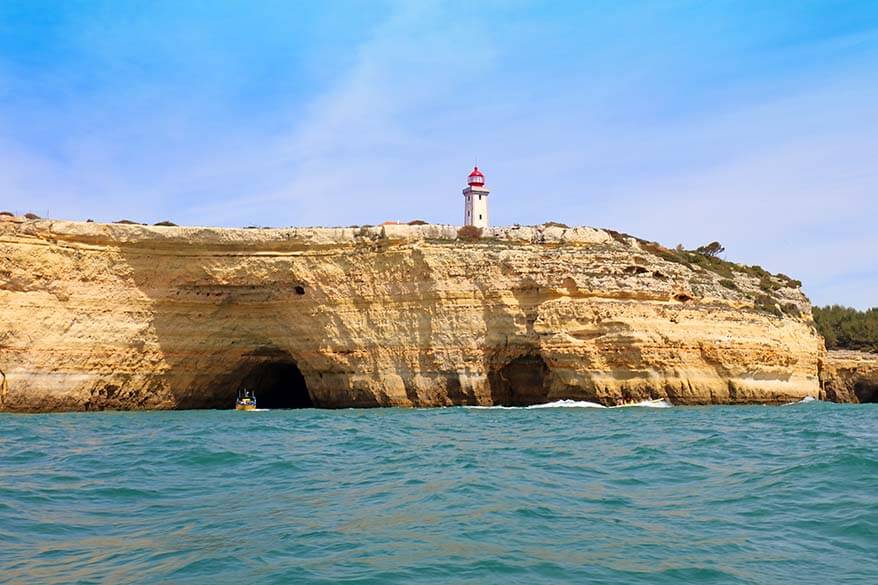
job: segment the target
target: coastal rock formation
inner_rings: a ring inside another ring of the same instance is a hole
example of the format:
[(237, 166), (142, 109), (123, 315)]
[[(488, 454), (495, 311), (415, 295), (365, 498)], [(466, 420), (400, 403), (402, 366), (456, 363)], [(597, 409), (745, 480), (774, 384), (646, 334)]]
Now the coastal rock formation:
[(821, 377), (823, 385), (822, 398), (836, 402), (855, 403), (878, 402), (878, 354), (855, 351), (836, 350), (827, 352), (827, 356), (822, 368)]
[(456, 227), (430, 225), (339, 228), (231, 229), (66, 222), (0, 217), (0, 364), (5, 384), (0, 395), (0, 411), (34, 411), (109, 409), (228, 408), (242, 384), (254, 389), (262, 407), (305, 406), (339, 407), (522, 404), (571, 399), (611, 403), (617, 400), (666, 397), (676, 404), (783, 402), (819, 395), (818, 364), (823, 355), (822, 340), (813, 327), (809, 303), (793, 279), (699, 255), (669, 249), (612, 231), (554, 225), (486, 229), (480, 238), (463, 239)]

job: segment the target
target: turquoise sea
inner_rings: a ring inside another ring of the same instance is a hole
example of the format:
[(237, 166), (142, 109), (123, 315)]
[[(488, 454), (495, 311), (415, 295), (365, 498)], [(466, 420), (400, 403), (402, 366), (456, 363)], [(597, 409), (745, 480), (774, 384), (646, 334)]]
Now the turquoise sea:
[(0, 415), (0, 583), (431, 583), (644, 583), (790, 583), (803, 584), (878, 583), (878, 406), (811, 403), (777, 407), (624, 408), (292, 410), (248, 413), (217, 411)]

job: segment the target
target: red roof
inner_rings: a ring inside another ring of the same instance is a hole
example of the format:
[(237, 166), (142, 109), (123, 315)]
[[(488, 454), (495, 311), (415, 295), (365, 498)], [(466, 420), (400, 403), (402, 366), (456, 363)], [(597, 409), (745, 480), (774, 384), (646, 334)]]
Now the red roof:
[(483, 173), (475, 166), (473, 170), (469, 175), (467, 181), (468, 185), (473, 186), (484, 186), (485, 180)]

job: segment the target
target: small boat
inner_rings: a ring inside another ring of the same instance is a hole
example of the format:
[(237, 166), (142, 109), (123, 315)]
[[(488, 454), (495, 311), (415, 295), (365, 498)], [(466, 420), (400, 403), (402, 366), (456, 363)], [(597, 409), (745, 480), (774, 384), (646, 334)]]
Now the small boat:
[(248, 391), (246, 388), (239, 391), (236, 400), (236, 410), (245, 411), (253, 411), (257, 409), (255, 393)]

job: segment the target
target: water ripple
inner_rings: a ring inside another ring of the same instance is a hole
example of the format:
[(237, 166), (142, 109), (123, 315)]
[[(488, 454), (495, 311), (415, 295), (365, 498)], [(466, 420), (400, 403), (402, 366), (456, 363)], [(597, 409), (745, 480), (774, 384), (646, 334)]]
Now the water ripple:
[(797, 583), (875, 583), (874, 551), (878, 549), (878, 428), (875, 407), (808, 403), (785, 408), (729, 407), (653, 409), (610, 409), (560, 403), (561, 408), (332, 411), (99, 413), (0, 417), (0, 580), (9, 582), (268, 583)]

